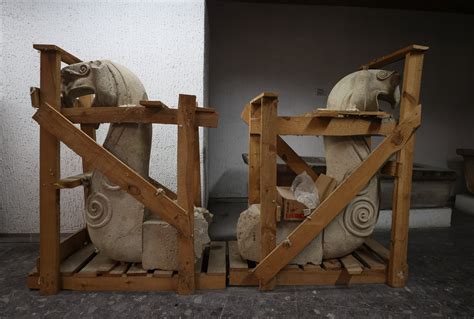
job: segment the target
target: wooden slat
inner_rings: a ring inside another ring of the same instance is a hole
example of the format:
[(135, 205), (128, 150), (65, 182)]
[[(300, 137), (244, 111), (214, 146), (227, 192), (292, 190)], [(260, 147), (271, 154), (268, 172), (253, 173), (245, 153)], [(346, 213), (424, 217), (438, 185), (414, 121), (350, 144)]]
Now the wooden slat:
[(105, 274), (105, 275), (110, 276), (123, 276), (127, 271), (131, 265), (130, 263), (122, 262), (120, 263), (118, 263), (112, 270)]
[(88, 182), (92, 176), (92, 175), (93, 174), (91, 172), (80, 174), (70, 177), (59, 179), (55, 184), (56, 188), (61, 189), (69, 189), (84, 185), (84, 184)]
[(388, 262), (390, 258), (390, 251), (382, 245), (373, 239), (368, 237), (365, 241), (365, 245), (376, 254), (385, 261)]
[(60, 271), (63, 276), (71, 275), (75, 273), (87, 263), (95, 253), (95, 247), (91, 244), (83, 247), (74, 253), (62, 262), (60, 266)]
[(209, 275), (226, 275), (226, 242), (211, 242), (210, 247), (209, 259), (207, 273)]
[(147, 270), (143, 269), (142, 264), (140, 263), (133, 263), (127, 271), (126, 274), (128, 276), (144, 276), (147, 274)]
[(86, 243), (91, 242), (86, 228), (82, 228), (61, 241), (60, 246), (60, 260), (62, 261), (64, 260), (78, 250), (82, 248)]
[(319, 272), (324, 271), (320, 265), (308, 264), (307, 264), (303, 266), (305, 272)]
[(363, 247), (358, 248), (354, 253), (357, 257), (371, 269), (378, 270), (383, 270), (386, 268), (385, 264), (380, 261), (374, 256), (368, 250), (365, 246), (361, 246)]
[[(250, 205), (260, 203), (260, 138), (260, 134), (254, 134), (250, 133), (252, 129), (252, 123), (249, 126), (249, 145), (248, 168), (248, 204)], [(244, 119), (245, 117), (255, 119), (260, 123), (261, 111), (260, 105), (249, 104), (244, 110), (242, 114)]]
[(401, 166), (401, 164), (395, 161), (388, 161), (381, 169), (381, 174), (383, 174), (395, 177), (399, 175), (399, 171)]
[(409, 53), (414, 52), (419, 52), (421, 53), (428, 50), (430, 47), (413, 44), (398, 50), (392, 53), (373, 60), (366, 64), (361, 66), (361, 69), (375, 68), (379, 68), (389, 64), (393, 63), (402, 59)]
[(189, 294), (194, 292), (196, 285), (194, 266), (195, 258), (193, 232), (194, 226), (194, 202), (195, 196), (194, 181), (195, 183), (194, 174), (195, 172), (193, 163), (195, 159), (194, 152), (196, 149), (194, 144), (196, 143), (194, 131), (196, 116), (195, 108), (196, 104), (196, 96), (179, 94), (178, 107), (178, 156), (178, 170), (177, 200), (179, 205), (185, 209), (186, 214), (185, 221), (187, 222), (189, 231), (178, 233), (178, 262), (179, 266), (178, 277), (178, 294)]
[(278, 98), (278, 94), (277, 93), (269, 92), (263, 92), (257, 96), (250, 101), (250, 104), (260, 105), (262, 103), (262, 99), (265, 98), (269, 100), (274, 100)]
[[(277, 108), (277, 99), (264, 97), (263, 96), (261, 104), (261, 125), (262, 131), (260, 137), (260, 154), (261, 158), (260, 165), (260, 221), (261, 246), (260, 253), (262, 257), (267, 255), (276, 247), (276, 201), (277, 195), (276, 191), (277, 177), (277, 137), (276, 130)], [(272, 290), (275, 286), (276, 280), (260, 281), (260, 290)]]
[(344, 117), (373, 117), (379, 119), (390, 118), (391, 115), (389, 113), (378, 111), (344, 111), (332, 110), (323, 108), (319, 108), (315, 111), (307, 114), (306, 116), (319, 117), (339, 118)]
[[(193, 151), (194, 158), (193, 162), (194, 176), (193, 174), (194, 180), (193, 179), (194, 187), (194, 204), (197, 208), (202, 206), (201, 178), (201, 162), (200, 158), (199, 127), (195, 125), (194, 130), (194, 153)], [(196, 107), (197, 109), (197, 102)]]
[[(88, 123), (92, 124), (99, 123), (148, 123), (171, 124), (178, 124), (178, 109), (161, 109), (137, 106), (117, 107), (103, 107), (97, 106), (92, 108), (64, 108), (61, 113), (73, 123)], [(196, 113), (196, 125), (206, 127), (217, 127), (218, 123), (218, 113), (214, 112), (200, 111)]]
[(149, 182), (155, 187), (158, 189), (162, 189), (165, 192), (166, 196), (173, 200), (176, 200), (177, 198), (177, 194), (162, 184), (150, 177), (148, 177)]
[(340, 270), (342, 266), (338, 259), (327, 259), (329, 260), (324, 260), (322, 264), (324, 268), (324, 269), (329, 270)]
[(167, 105), (160, 101), (145, 100), (141, 100), (140, 102), (139, 100), (139, 104), (144, 106), (147, 107), (161, 109), (169, 109), (169, 107)]
[(356, 258), (350, 254), (341, 258), (340, 259), (340, 260), (342, 264), (349, 274), (353, 275), (362, 273), (364, 268)]
[[(414, 154), (415, 137), (414, 134), (406, 144), (404, 148), (396, 155), (396, 161), (401, 164), (399, 171), (394, 183), (392, 211), (391, 251), (388, 274), (388, 284), (393, 287), (401, 287), (405, 286), (408, 274), (407, 254), (408, 242), (409, 215), (412, 183), (413, 158)], [(423, 62), (424, 57), (423, 52), (410, 52), (406, 57), (404, 70), (404, 74), (400, 108), (400, 121), (404, 120), (410, 117), (419, 102)]]
[[(315, 238), (354, 197), (369, 181), (391, 155), (395, 152), (401, 149), (419, 125), (420, 119), (421, 105), (411, 116), (401, 123), (393, 133), (382, 141), (378, 146), (359, 166), (354, 172), (348, 177), (310, 214), (310, 218), (305, 219), (293, 232), (288, 235), (288, 240), (281, 243), (268, 255), (260, 262), (254, 270), (255, 275), (263, 282), (267, 282), (271, 279)], [(289, 241), (290, 245), (283, 244)]]
[(247, 262), (243, 260), (239, 252), (237, 242), (235, 241), (230, 241), (229, 243), (228, 241), (229, 251), (229, 268), (232, 269), (243, 269), (247, 270), (248, 266)]
[(298, 155), (280, 136), (277, 136), (277, 153), (279, 157), (283, 160), (294, 173), (298, 175), (305, 171), (315, 182), (318, 178), (318, 174)]
[[(277, 120), (277, 135), (284, 135), (323, 136), (338, 136), (367, 135), (384, 136), (388, 135), (392, 132), (396, 125), (394, 120), (380, 121), (379, 119), (363, 118), (351, 118), (347, 117), (339, 118), (310, 117), (304, 116), (280, 116)], [(255, 120), (251, 120), (251, 124), (252, 128), (250, 134), (259, 134), (261, 130), (260, 124)]]
[(113, 260), (99, 252), (93, 259), (84, 266), (76, 275), (82, 277), (94, 277), (102, 273), (106, 273), (110, 271), (118, 263)]
[[(48, 295), (57, 293), (60, 289), (61, 285), (59, 268), (60, 262), (60, 207), (59, 209), (60, 197), (59, 191), (55, 188), (54, 184), (60, 177), (60, 148), (59, 139), (44, 128), (40, 127), (40, 185), (39, 189), (40, 205), (40, 288), (42, 294)], [(51, 109), (55, 111), (60, 109), (60, 84), (61, 80), (60, 71), (61, 55), (55, 51), (42, 51), (40, 57), (41, 61), (40, 74), (40, 110), (48, 107), (47, 104), (52, 105)]]
[(173, 271), (169, 270), (155, 270), (153, 274), (153, 277), (164, 278), (171, 278), (173, 275)]
[(31, 103), (32, 107), (37, 108), (41, 107), (40, 106), (40, 89), (36, 87), (30, 87), (30, 95)]
[(82, 62), (82, 60), (81, 60), (70, 53), (59, 47), (55, 45), (49, 44), (35, 44), (34, 43), (33, 48), (42, 52), (52, 52), (57, 53), (59, 54), (62, 61), (67, 64), (73, 64)]
[(113, 183), (119, 186), (147, 207), (153, 213), (159, 216), (164, 220), (175, 227), (180, 231), (185, 233), (189, 232), (189, 225), (185, 220), (185, 211), (179, 206), (164, 194), (158, 193), (156, 188), (103, 147), (98, 144), (81, 130), (77, 128), (57, 111), (47, 105), (40, 108), (33, 117), (41, 126), (44, 129), (53, 134), (74, 151), (81, 156), (88, 162), (93, 164), (95, 169), (100, 171)]

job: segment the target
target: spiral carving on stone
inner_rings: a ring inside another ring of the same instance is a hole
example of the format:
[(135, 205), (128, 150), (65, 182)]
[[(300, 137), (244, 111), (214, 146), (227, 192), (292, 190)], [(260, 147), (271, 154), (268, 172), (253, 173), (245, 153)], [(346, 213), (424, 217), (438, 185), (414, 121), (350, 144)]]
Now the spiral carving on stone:
[(372, 232), (376, 222), (377, 217), (377, 213), (376, 209), (374, 205), (369, 198), (365, 197), (357, 197), (349, 204), (344, 213), (344, 224), (347, 230), (351, 233), (356, 236), (364, 237), (369, 236)]
[(86, 202), (86, 219), (87, 225), (93, 228), (99, 228), (105, 226), (110, 220), (112, 216), (112, 207), (108, 198), (104, 194), (97, 192), (93, 192), (88, 198)]

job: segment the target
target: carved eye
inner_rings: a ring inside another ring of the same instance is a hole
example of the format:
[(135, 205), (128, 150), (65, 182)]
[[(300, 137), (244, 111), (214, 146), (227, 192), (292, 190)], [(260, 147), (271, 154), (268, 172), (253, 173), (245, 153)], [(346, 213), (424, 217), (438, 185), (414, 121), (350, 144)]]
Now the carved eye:
[(81, 65), (79, 71), (81, 74), (85, 74), (87, 73), (89, 69), (87, 65)]
[(390, 72), (383, 70), (382, 70), (378, 72), (376, 76), (377, 76), (377, 79), (382, 80), (384, 80), (388, 78), (393, 72), (394, 71)]

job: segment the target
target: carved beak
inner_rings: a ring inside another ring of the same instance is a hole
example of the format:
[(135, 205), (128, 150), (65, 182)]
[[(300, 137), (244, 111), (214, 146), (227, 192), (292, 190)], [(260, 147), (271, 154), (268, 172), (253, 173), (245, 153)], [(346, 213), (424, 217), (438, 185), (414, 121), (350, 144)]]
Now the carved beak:
[(74, 104), (74, 102), (78, 97), (93, 94), (95, 94), (95, 90), (92, 84), (88, 78), (79, 78), (74, 81), (67, 83), (63, 83), (62, 88), (62, 102), (65, 107), (72, 107)]

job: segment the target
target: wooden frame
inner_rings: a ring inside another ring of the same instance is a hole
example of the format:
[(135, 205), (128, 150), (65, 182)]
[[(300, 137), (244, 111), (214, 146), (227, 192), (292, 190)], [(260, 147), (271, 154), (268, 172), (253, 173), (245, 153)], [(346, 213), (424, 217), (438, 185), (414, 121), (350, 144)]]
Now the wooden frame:
[[(217, 127), (218, 115), (213, 109), (197, 107), (195, 95), (179, 95), (178, 109), (172, 109), (158, 101), (141, 101), (141, 106), (123, 107), (91, 108), (91, 99), (83, 96), (76, 107), (66, 109), (61, 106), (60, 89), (61, 77), (60, 73), (61, 61), (70, 64), (81, 62), (77, 57), (54, 45), (33, 45), (40, 52), (41, 62), (40, 88), (32, 88), (30, 92), (33, 106), (38, 108), (33, 118), (40, 126), (40, 257), (36, 269), (29, 274), (28, 286), (33, 289), (39, 289), (41, 294), (55, 294), (61, 289), (86, 290), (176, 290), (181, 294), (191, 294), (196, 288), (209, 289), (224, 288), (226, 279), (225, 266), (226, 243), (211, 243), (206, 256), (207, 269), (203, 271), (200, 263), (195, 265), (193, 231), (194, 205), (200, 206), (199, 126)], [(60, 190), (80, 186), (91, 169), (98, 169), (112, 182), (144, 204), (152, 213), (157, 215), (177, 229), (179, 270), (177, 274), (170, 272), (147, 272), (134, 265), (113, 263), (105, 257), (95, 252), (85, 228), (60, 243)], [(95, 128), (97, 123), (157, 123), (178, 125), (178, 190), (176, 194), (154, 180), (146, 180), (95, 141)], [(76, 176), (60, 179), (60, 141), (82, 157), (84, 173)], [(84, 276), (84, 269), (95, 269), (92, 276)], [(81, 129), (77, 128), (73, 123), (81, 123)]]
[[(242, 118), (249, 126), (249, 204), (261, 203), (261, 248), (262, 260), (254, 268), (243, 260), (230, 248), (230, 284), (239, 285), (259, 284), (261, 290), (271, 289), (277, 284), (294, 284), (381, 283), (385, 282), (392, 287), (404, 287), (407, 277), (407, 243), (414, 142), (414, 134), (421, 122), (421, 107), (419, 97), (424, 53), (429, 47), (412, 45), (362, 66), (363, 69), (379, 67), (405, 59), (400, 116), (398, 123), (382, 112), (344, 112), (321, 110), (301, 116), (277, 117), (277, 94), (265, 92), (253, 99), (243, 110)], [(275, 193), (276, 185), (276, 156), (281, 157), (296, 174), (305, 171), (316, 180), (318, 176), (291, 148), (279, 135), (364, 136), (381, 135), (385, 138), (354, 171), (280, 244), (275, 245), (276, 217)], [(391, 247), (389, 251), (372, 240), (364, 247), (375, 255), (355, 252), (356, 256), (349, 255), (340, 259), (340, 266), (336, 271), (325, 264), (295, 269), (288, 263), (299, 253), (328, 225), (381, 168), (395, 177)], [(396, 153), (396, 163), (387, 161)], [(384, 261), (374, 265), (373, 260)], [(371, 268), (371, 264), (377, 267), (377, 271)], [(360, 268), (360, 272), (353, 271)]]

